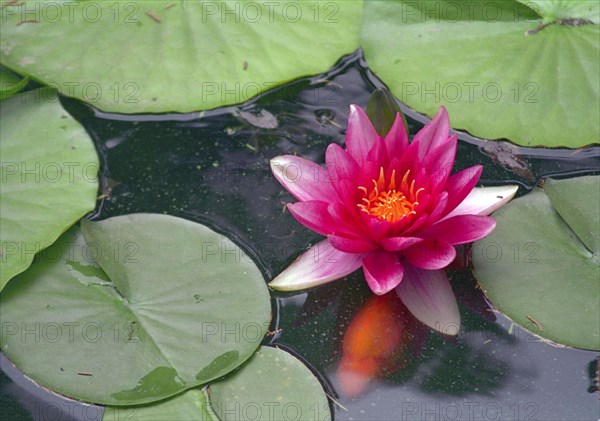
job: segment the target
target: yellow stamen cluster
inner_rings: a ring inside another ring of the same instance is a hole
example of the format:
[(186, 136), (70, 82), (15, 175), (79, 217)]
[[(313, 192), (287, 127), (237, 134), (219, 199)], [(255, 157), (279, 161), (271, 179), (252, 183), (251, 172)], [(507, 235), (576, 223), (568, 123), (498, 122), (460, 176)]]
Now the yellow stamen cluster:
[(396, 187), (396, 179), (395, 170), (392, 172), (389, 183), (386, 183), (384, 170), (381, 166), (378, 180), (373, 179), (373, 189), (369, 192), (366, 187), (360, 186), (358, 188), (363, 194), (362, 203), (357, 204), (361, 211), (373, 216), (381, 220), (385, 220), (393, 223), (398, 221), (410, 214), (415, 214), (415, 207), (420, 203), (417, 201), (419, 193), (424, 189), (420, 188), (415, 192), (414, 190), (415, 180), (413, 179), (409, 186), (408, 179), (410, 173), (410, 169), (405, 173), (398, 189)]

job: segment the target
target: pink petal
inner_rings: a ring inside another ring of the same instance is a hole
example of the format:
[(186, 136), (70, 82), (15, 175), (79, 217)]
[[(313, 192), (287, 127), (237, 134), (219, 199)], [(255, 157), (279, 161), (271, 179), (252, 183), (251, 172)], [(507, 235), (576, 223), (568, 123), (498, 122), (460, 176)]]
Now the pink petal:
[(321, 201), (308, 201), (306, 202), (299, 202), (292, 204), (288, 204), (287, 207), (296, 220), (308, 228), (322, 235), (326, 236), (340, 231), (340, 227), (335, 222), (328, 212), (328, 204)]
[(484, 167), (480, 165), (475, 165), (477, 166), (470, 167), (450, 176), (446, 183), (445, 190), (449, 192), (448, 203), (446, 208), (446, 212), (449, 213), (457, 207), (466, 198), (476, 185), (480, 177)]
[(373, 161), (367, 160), (360, 165), (360, 168), (358, 182), (358, 186), (362, 186), (367, 188), (368, 190), (372, 189), (374, 180), (377, 181), (379, 177), (380, 173), (381, 165)]
[[(429, 219), (428, 215), (420, 215), (422, 216), (417, 216), (410, 224), (403, 234), (408, 236), (408, 234), (414, 233), (418, 233), (423, 226), (427, 226), (429, 221)], [(412, 218), (413, 215), (408, 216)]]
[(367, 239), (353, 239), (345, 237), (333, 235), (331, 235), (328, 237), (333, 247), (343, 252), (350, 253), (360, 254), (364, 254), (373, 251), (378, 247), (376, 245)]
[(406, 263), (404, 278), (395, 290), (404, 304), (416, 318), (426, 325), (442, 333), (449, 335), (457, 335), (460, 325), (460, 315), (454, 294), (443, 270), (436, 270), (432, 271), (416, 268)]
[(404, 152), (408, 146), (408, 138), (407, 131), (404, 125), (403, 119), (400, 113), (397, 113), (395, 120), (387, 135), (385, 137), (385, 143), (387, 147), (388, 153), (390, 158), (397, 158), (401, 156)]
[[(448, 142), (442, 144), (430, 150), (423, 160), (422, 164), (426, 170), (430, 183), (436, 186), (444, 187), (453, 169), (456, 155), (457, 145), (457, 137), (455, 133), (449, 138)], [(439, 187), (438, 191), (442, 189)]]
[(413, 178), (418, 172), (417, 170), (421, 168), (420, 160), (418, 156), (419, 148), (419, 144), (413, 141), (408, 147), (405, 152), (401, 157), (398, 164), (398, 169), (397, 173), (402, 177), (409, 169), (411, 174)]
[(360, 217), (362, 220), (363, 225), (365, 225), (371, 238), (376, 241), (380, 241), (381, 239), (389, 236), (390, 231), (392, 231), (394, 227), (393, 224), (385, 220), (381, 220), (373, 216), (361, 211), (360, 213)]
[(403, 255), (407, 258), (410, 263), (420, 268), (430, 270), (441, 269), (447, 266), (453, 261), (456, 256), (456, 251), (454, 247), (444, 240), (425, 240), (403, 251)]
[(376, 168), (380, 168), (382, 167), (386, 168), (388, 165), (388, 155), (386, 146), (382, 138), (379, 137), (375, 142), (373, 146), (367, 155), (366, 161), (374, 163)]
[(353, 103), (350, 107), (350, 111), (348, 119), (348, 126), (345, 139), (346, 148), (350, 154), (360, 166), (365, 161), (369, 151), (379, 137), (365, 112), (358, 106)]
[(414, 237), (392, 237), (390, 238), (386, 238), (381, 240), (381, 244), (386, 251), (400, 251), (412, 246), (424, 240), (422, 238)]
[(329, 204), (327, 209), (330, 216), (336, 221), (336, 225), (342, 230), (348, 233), (352, 233), (354, 237), (363, 237), (368, 236), (368, 233), (363, 225), (356, 222), (358, 218), (357, 217), (358, 209), (355, 205), (349, 208), (342, 203), (338, 202), (334, 202)]
[(332, 247), (328, 239), (316, 244), (298, 258), (287, 268), (268, 284), (275, 290), (292, 291), (300, 290), (320, 285), (346, 276), (358, 269), (362, 263), (362, 255), (344, 253)]
[(276, 179), (295, 197), (300, 201), (319, 200), (331, 200), (332, 195), (335, 196), (335, 191), (330, 181), (327, 176), (327, 170), (321, 166), (313, 162), (300, 157), (289, 155), (284, 155), (273, 158), (270, 162), (271, 169)]
[(430, 179), (430, 175), (428, 175), (426, 169), (420, 163), (419, 166), (414, 169), (411, 174), (415, 181), (415, 188), (417, 189), (423, 186), (427, 192), (432, 193), (432, 189), (435, 185), (432, 183), (433, 179)]
[(422, 159), (426, 156), (429, 151), (444, 143), (448, 140), (450, 127), (448, 115), (445, 107), (441, 106), (434, 118), (419, 131), (413, 138), (413, 143), (419, 143), (419, 158)]
[(333, 143), (328, 146), (326, 153), (326, 166), (329, 173), (330, 180), (335, 184), (341, 180), (356, 180), (359, 170), (359, 168), (355, 160), (342, 148), (338, 145)]
[(477, 215), (488, 215), (503, 206), (514, 197), (518, 189), (517, 185), (510, 185), (506, 186), (474, 188), (462, 202), (451, 212), (442, 219), (445, 219), (460, 215), (470, 214)]
[[(408, 214), (396, 222), (392, 223), (392, 230), (387, 233), (385, 237), (389, 238), (402, 237), (410, 237), (408, 228), (410, 227), (418, 221), (418, 215), (412, 214)], [(380, 238), (381, 241), (385, 241), (385, 238), (382, 239)]]
[(472, 242), (484, 237), (494, 230), (496, 223), (494, 219), (488, 216), (472, 215), (458, 215), (439, 222), (429, 227), (420, 233), (423, 237), (441, 239), (451, 244), (463, 244)]
[(430, 194), (425, 190), (420, 193), (418, 197), (418, 205), (416, 205), (415, 210), (418, 214), (424, 214), (429, 213), (436, 203), (439, 196)]
[(436, 201), (434, 201), (435, 205), (429, 216), (428, 220), (429, 224), (436, 223), (441, 217), (441, 216), (445, 214), (448, 202), (448, 192), (444, 191), (438, 196)]
[(402, 265), (395, 254), (382, 251), (376, 251), (366, 256), (363, 260), (363, 269), (366, 280), (372, 292), (378, 295), (382, 295), (388, 292), (397, 286), (402, 280), (404, 270)]
[(356, 204), (357, 200), (356, 196), (360, 193), (355, 182), (350, 181), (348, 180), (342, 179), (333, 184), (334, 186), (340, 201), (348, 208), (357, 208)]

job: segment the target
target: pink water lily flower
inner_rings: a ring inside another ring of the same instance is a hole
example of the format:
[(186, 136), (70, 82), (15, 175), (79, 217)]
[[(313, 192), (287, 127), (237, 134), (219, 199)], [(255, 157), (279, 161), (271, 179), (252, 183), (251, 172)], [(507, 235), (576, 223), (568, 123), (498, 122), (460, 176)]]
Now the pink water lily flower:
[(457, 136), (451, 134), (447, 111), (442, 107), (433, 119), (409, 141), (402, 117), (398, 113), (393, 125), (385, 137), (379, 136), (366, 114), (359, 106), (351, 105), (345, 141), (346, 150), (334, 143), (327, 147), (325, 167), (297, 156), (280, 156), (271, 160), (271, 168), (276, 178), (299, 202), (288, 205), (288, 210), (301, 224), (328, 238), (315, 245), (275, 278), (269, 285), (278, 290), (298, 290), (315, 286), (344, 277), (361, 267), (369, 287), (376, 294), (381, 295), (395, 289), (402, 301), (417, 318), (434, 329), (450, 332), (448, 326), (457, 327), (460, 320), (456, 301), (443, 269), (456, 258), (456, 245), (473, 242), (489, 234), (495, 227), (495, 220), (487, 215), (510, 200), (517, 191), (517, 186), (475, 188), (483, 169), (479, 164), (451, 175), (457, 148)]

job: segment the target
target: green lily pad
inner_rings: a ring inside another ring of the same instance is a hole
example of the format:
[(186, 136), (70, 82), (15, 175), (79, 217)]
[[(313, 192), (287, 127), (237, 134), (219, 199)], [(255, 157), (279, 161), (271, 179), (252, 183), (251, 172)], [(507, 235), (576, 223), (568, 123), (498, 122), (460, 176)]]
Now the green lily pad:
[(107, 407), (104, 412), (102, 421), (118, 421), (129, 420), (144, 421), (171, 420), (192, 421), (196, 420), (201, 421), (220, 421), (210, 407), (206, 390), (191, 389), (180, 395), (170, 399), (146, 406), (130, 407), (125, 408), (119, 407)]
[(259, 420), (331, 420), (331, 414), (327, 398), (319, 382), (309, 369), (297, 359), (283, 350), (263, 346), (248, 362), (237, 371), (224, 379), (209, 385), (211, 407), (222, 421), (246, 419)]
[(51, 244), (70, 226), (95, 207), (98, 184), (97, 174), (99, 163), (92, 141), (82, 126), (62, 108), (55, 91), (47, 88), (16, 95), (0, 104), (0, 121), (1, 189), (0, 193), (1, 207), (0, 223), (2, 227), (0, 235), (1, 253), (0, 290), (16, 275), (29, 267), (35, 254)]
[[(465, 2), (431, 0), (416, 2), (409, 0), (386, 0), (366, 2), (361, 32), (361, 41), (369, 66), (390, 88), (399, 99), (420, 112), (433, 116), (441, 104), (447, 107), (453, 127), (465, 129), (477, 136), (492, 139), (506, 138), (523, 146), (576, 147), (597, 143), (600, 136), (599, 116), (600, 102), (600, 26), (587, 22), (575, 21), (543, 25), (542, 17), (526, 6), (512, 0), (503, 1), (483, 0)], [(531, 4), (545, 13), (573, 10), (574, 17), (587, 16), (591, 22), (598, 22), (598, 6), (584, 14), (578, 5), (559, 7), (558, 2), (543, 1)]]
[(135, 405), (162, 399), (224, 375), (248, 359), (260, 344), (269, 325), (271, 314), (270, 300), (265, 281), (255, 264), (232, 242), (202, 225), (170, 216), (154, 214), (133, 214), (95, 222), (83, 221), (81, 229), (72, 228), (42, 254), (30, 268), (7, 286), (0, 296), (3, 326), (1, 348), (17, 367), (40, 384), (65, 395), (85, 401), (111, 405)]
[(9, 71), (3, 67), (0, 67), (0, 100), (6, 99), (12, 96), (20, 91), (28, 84), (29, 80), (28, 78), (21, 78), (12, 72)]
[(1, 8), (3, 31), (0, 46), (0, 62), (11, 69), (58, 88), (63, 94), (83, 100), (105, 111), (127, 113), (191, 112), (242, 102), (277, 85), (302, 76), (323, 72), (332, 66), (340, 57), (357, 49), (362, 0), (306, 2), (284, 1), (278, 2), (262, 1), (244, 2), (212, 1), (208, 2), (143, 0), (122, 2), (55, 2), (23, 1)]
[[(592, 226), (594, 217), (597, 225), (592, 229), (593, 235), (598, 236), (597, 220), (600, 176), (579, 178), (563, 181), (550, 181), (548, 196), (540, 189), (510, 203), (493, 214), (497, 221), (496, 230), (489, 236), (475, 244), (473, 252), (475, 275), (484, 291), (492, 303), (516, 322), (543, 337), (564, 345), (596, 350), (600, 349), (600, 258), (586, 247), (585, 243), (590, 237), (578, 237), (579, 233), (588, 233), (587, 228)], [(582, 222), (572, 218), (587, 219)]]

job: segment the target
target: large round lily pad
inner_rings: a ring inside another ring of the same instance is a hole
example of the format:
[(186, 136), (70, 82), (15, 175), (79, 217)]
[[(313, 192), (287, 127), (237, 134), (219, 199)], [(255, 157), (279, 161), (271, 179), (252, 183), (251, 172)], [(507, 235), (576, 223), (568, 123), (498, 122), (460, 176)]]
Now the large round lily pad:
[(50, 389), (81, 400), (112, 405), (130, 405), (156, 401), (224, 375), (248, 359), (260, 344), (269, 325), (271, 314), (269, 294), (263, 277), (251, 260), (231, 241), (201, 225), (170, 216), (151, 214), (133, 214), (95, 222), (84, 221), (81, 229), (72, 228), (42, 254), (30, 268), (7, 286), (0, 296), (3, 327), (1, 341), (2, 349), (18, 368), (30, 377)]
[(561, 181), (548, 180), (548, 195), (541, 190), (537, 190), (508, 204), (493, 215), (497, 221), (496, 231), (474, 245), (475, 276), (491, 302), (515, 321), (541, 336), (562, 344), (588, 349), (600, 350), (600, 261), (598, 253), (598, 204), (600, 200), (600, 177), (593, 176)]
[(0, 43), (0, 62), (13, 70), (57, 87), (63, 94), (81, 99), (105, 111), (129, 113), (203, 110), (244, 101), (279, 84), (303, 76), (322, 72), (330, 68), (342, 55), (350, 53), (357, 49), (362, 0), (296, 2), (292, 1), (186, 1), (152, 0), (117, 2), (43, 2), (35, 0), (15, 2), (2, 8), (2, 39)]
[(597, 2), (553, 1), (525, 2), (528, 6), (512, 0), (481, 0), (460, 2), (452, 0), (383, 0), (366, 2), (361, 34), (361, 43), (369, 65), (400, 100), (419, 111), (432, 116), (442, 104), (452, 117), (452, 127), (465, 129), (475, 135), (490, 139), (505, 138), (524, 146), (575, 147), (596, 143), (600, 137), (600, 45), (599, 8)]
[(331, 420), (331, 414), (327, 398), (319, 382), (309, 369), (297, 359), (283, 350), (263, 346), (240, 370), (209, 386), (211, 407), (222, 421), (231, 420)]
[(97, 173), (99, 168), (98, 158), (92, 142), (84, 128), (63, 109), (55, 92), (49, 89), (41, 89), (17, 95), (0, 103), (0, 132), (1, 182), (0, 199), (1, 203), (0, 222), (2, 227), (0, 235), (1, 251), (0, 290), (17, 274), (29, 267), (35, 254), (51, 244), (70, 226), (88, 212), (94, 209), (98, 187)]

